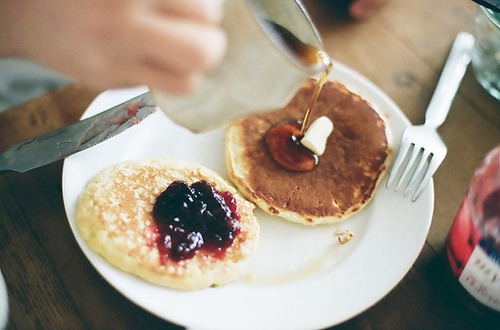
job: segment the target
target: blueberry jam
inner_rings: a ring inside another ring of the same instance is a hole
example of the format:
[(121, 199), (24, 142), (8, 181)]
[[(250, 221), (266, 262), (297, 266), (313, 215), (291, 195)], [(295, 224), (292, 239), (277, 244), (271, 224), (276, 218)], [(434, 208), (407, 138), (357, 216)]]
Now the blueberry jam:
[(161, 263), (165, 264), (168, 258), (177, 261), (193, 258), (197, 250), (202, 249), (220, 257), (224, 255), (225, 250), (230, 246), (235, 238), (240, 232), (239, 221), (241, 216), (238, 212), (235, 198), (231, 193), (219, 191), (206, 181), (202, 180), (189, 185), (185, 182), (179, 180), (171, 183), (167, 188), (157, 199), (153, 209), (153, 215), (155, 222), (157, 234), (155, 241), (160, 253)]

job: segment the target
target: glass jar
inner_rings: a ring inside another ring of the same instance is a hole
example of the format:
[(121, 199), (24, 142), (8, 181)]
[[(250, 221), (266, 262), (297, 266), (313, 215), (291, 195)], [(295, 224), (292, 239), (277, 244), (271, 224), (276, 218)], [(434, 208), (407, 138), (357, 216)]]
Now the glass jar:
[(449, 264), (454, 280), (458, 283), (457, 287), (461, 288), (470, 306), (484, 316), (491, 316), (496, 318), (500, 317), (500, 145), (488, 154), (483, 162), (475, 172), (466, 195), (460, 206), (447, 238), (446, 249)]
[(475, 45), (472, 52), (471, 57), (472, 64), (476, 78), (481, 85), (492, 96), (500, 100), (500, 13), (483, 7), (479, 6), (476, 13), (475, 20)]

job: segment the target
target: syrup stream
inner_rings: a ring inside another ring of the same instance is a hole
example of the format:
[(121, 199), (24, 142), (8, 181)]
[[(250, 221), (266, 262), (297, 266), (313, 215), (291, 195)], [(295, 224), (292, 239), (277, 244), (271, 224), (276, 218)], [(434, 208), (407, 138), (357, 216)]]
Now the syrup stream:
[(322, 63), (325, 68), (318, 79), (308, 108), (305, 112), (302, 122), (295, 120), (288, 120), (277, 124), (266, 133), (266, 144), (272, 156), (276, 162), (286, 169), (294, 171), (312, 171), (318, 164), (318, 156), (301, 144), (300, 141), (304, 135), (308, 126), (309, 118), (321, 91), (333, 67), (332, 59), (323, 51), (314, 46), (304, 43), (287, 29), (277, 23), (268, 22), (274, 28), (275, 34), (292, 52), (296, 54), (302, 63), (309, 66), (316, 66)]
[(326, 65), (326, 69), (321, 74), (314, 90), (310, 105), (306, 112), (302, 122), (300, 134), (303, 136), (308, 125), (308, 121), (312, 110), (315, 105), (322, 88), (328, 77), (333, 68), (333, 64), (329, 56), (325, 52), (321, 50), (317, 50), (318, 63), (320, 60)]
[(316, 65), (320, 63), (324, 64), (326, 68), (321, 74), (316, 85), (309, 108), (306, 111), (301, 127), (300, 134), (304, 135), (310, 115), (324, 84), (326, 81), (329, 74), (332, 70), (333, 65), (332, 61), (326, 52), (302, 41), (286, 28), (280, 24), (270, 21), (266, 22), (272, 27), (276, 34), (275, 36), (281, 40), (289, 49), (297, 55), (303, 64), (308, 65)]

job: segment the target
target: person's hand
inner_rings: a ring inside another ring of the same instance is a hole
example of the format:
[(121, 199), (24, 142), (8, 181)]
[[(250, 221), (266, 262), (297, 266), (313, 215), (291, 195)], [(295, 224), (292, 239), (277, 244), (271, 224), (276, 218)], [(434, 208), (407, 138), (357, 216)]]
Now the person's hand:
[(388, 0), (353, 0), (348, 9), (350, 16), (355, 19), (362, 20), (367, 18), (371, 16), (388, 2)]
[(206, 73), (214, 69), (221, 60), (226, 48), (225, 34), (218, 26), (223, 14), (222, 2), (218, 0), (38, 0), (24, 1), (0, 0), (0, 57), (11, 56), (25, 57), (39, 62), (74, 79), (99, 89), (146, 84), (151, 88), (175, 94), (187, 93), (196, 88)]

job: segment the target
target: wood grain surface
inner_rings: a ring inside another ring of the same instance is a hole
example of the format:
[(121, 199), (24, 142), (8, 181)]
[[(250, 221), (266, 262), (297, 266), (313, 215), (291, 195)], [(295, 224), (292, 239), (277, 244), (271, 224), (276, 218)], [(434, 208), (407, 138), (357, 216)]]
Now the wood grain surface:
[[(182, 328), (158, 318), (136, 306), (116, 291), (99, 275), (82, 254), (70, 230), (64, 210), (61, 188), (62, 161), (23, 174), (9, 173), (0, 175), (0, 266), (8, 288), (10, 311), (8, 329), (178, 329)], [(449, 150), (448, 155), (435, 176), (435, 210), (429, 235), (418, 259), (403, 280), (379, 302), (357, 316), (333, 328), (336, 329), (498, 329), (499, 321), (480, 317), (470, 310), (456, 295), (446, 275), (446, 265), (443, 255), (443, 247), (446, 236), (475, 168), (489, 150), (500, 143), (500, 102), (489, 96), (480, 86), (469, 67), (447, 119), (439, 131)], [(364, 75), (389, 95), (414, 124), (422, 123), (425, 111), (455, 36), (460, 31), (473, 31), (475, 6), (470, 0), (393, 0), (372, 18), (362, 22), (353, 22), (334, 7), (335, 0), (306, 0), (305, 4), (322, 37), (326, 51), (335, 59)], [(0, 114), (0, 151), (25, 140), (76, 121), (98, 93), (78, 84), (71, 84)]]

